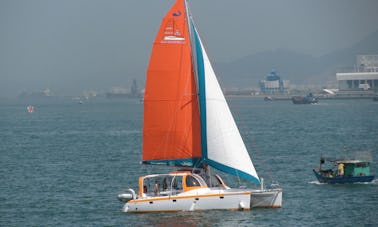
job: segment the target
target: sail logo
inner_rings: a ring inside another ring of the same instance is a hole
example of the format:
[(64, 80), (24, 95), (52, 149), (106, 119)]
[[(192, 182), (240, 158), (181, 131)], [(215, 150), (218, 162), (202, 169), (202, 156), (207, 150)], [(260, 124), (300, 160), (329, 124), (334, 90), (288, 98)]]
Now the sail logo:
[(181, 13), (178, 9), (178, 11), (173, 13), (172, 16), (176, 17), (181, 16)]
[(162, 40), (167, 41), (183, 41), (186, 39), (184, 37), (174, 36), (164, 36), (164, 39)]
[(164, 32), (163, 41), (162, 39), (161, 43), (168, 43), (183, 44), (185, 40), (185, 38), (183, 34), (179, 28), (175, 28), (174, 24), (174, 20), (170, 21), (169, 21), (168, 25), (165, 27)]

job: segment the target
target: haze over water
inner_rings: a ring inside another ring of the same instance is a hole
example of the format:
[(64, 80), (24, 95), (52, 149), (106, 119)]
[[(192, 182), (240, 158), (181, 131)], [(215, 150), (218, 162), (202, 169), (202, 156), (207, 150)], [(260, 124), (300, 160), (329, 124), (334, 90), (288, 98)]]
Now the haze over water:
[[(114, 87), (123, 86), (129, 88), (133, 78), (137, 79), (140, 87), (144, 87), (145, 73), (156, 32), (163, 16), (175, 0), (129, 0), (125, 1), (77, 0), (54, 1), (50, 0), (1, 0), (0, 5), (0, 87), (0, 97), (17, 97), (20, 93), (40, 91), (49, 88), (57, 95), (80, 95), (84, 91), (107, 91)], [(190, 7), (211, 61), (216, 64), (233, 62), (249, 55), (282, 50), (313, 56), (322, 56), (351, 46), (378, 30), (378, 0), (335, 0), (331, 1), (293, 0), (286, 1), (274, 0), (257, 1), (249, 0), (230, 1), (226, 0), (189, 0)], [(285, 77), (286, 72), (272, 63), (261, 75), (252, 75), (254, 84), (265, 77), (273, 67)], [(305, 67), (293, 62), (289, 62), (294, 68)], [(264, 62), (271, 62), (275, 59), (264, 59)], [(361, 50), (356, 54), (367, 54)], [(233, 78), (238, 75), (225, 75)], [(372, 49), (378, 51), (376, 45)]]

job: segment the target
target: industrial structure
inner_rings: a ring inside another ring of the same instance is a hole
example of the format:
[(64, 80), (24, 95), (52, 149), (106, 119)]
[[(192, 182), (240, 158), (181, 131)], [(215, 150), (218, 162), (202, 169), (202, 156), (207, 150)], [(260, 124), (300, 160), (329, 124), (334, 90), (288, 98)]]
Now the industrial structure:
[(336, 77), (338, 85), (340, 91), (350, 91), (373, 90), (378, 91), (378, 55), (357, 55), (357, 64), (355, 67), (355, 72), (341, 73), (336, 73)]
[(260, 84), (260, 89), (263, 94), (287, 94), (289, 90), (289, 80), (283, 80), (279, 77), (275, 71), (276, 70), (272, 70), (270, 74), (266, 77), (266, 80), (261, 80), (259, 84)]

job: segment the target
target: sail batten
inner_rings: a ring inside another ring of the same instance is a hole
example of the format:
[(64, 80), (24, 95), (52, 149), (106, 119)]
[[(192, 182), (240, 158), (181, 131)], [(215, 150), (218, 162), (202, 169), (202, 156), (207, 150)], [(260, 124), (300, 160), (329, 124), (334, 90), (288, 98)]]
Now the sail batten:
[(144, 164), (155, 165), (162, 165), (178, 167), (192, 167), (196, 165), (196, 163), (198, 163), (200, 159), (198, 158), (191, 158), (187, 159), (183, 159), (167, 160), (153, 160), (145, 161), (141, 162)]

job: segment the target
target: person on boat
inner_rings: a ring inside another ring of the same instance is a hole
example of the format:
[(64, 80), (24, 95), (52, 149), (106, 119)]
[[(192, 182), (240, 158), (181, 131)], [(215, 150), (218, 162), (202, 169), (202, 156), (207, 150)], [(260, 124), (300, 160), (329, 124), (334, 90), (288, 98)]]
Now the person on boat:
[(173, 189), (177, 190), (178, 188), (178, 187), (177, 183), (176, 178), (174, 178), (172, 184)]
[(154, 186), (154, 194), (155, 196), (159, 195), (159, 185), (156, 179)]
[(143, 185), (143, 193), (147, 193), (147, 185)]
[(162, 185), (163, 191), (166, 191), (168, 186), (167, 185), (166, 177), (165, 179), (164, 177)]
[(339, 163), (338, 166), (338, 175), (343, 176), (344, 174), (344, 164), (343, 163)]
[(204, 180), (205, 180), (206, 184), (210, 186), (210, 177), (211, 179), (210, 173), (208, 167), (209, 166), (205, 163), (203, 163), (202, 168), (203, 166), (203, 170), (201, 176)]

